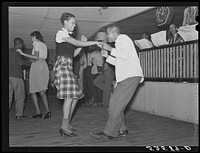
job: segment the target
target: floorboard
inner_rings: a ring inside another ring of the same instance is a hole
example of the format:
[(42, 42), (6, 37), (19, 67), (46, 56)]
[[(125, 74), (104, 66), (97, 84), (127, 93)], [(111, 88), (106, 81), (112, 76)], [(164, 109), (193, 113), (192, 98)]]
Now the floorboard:
[[(72, 123), (73, 126), (78, 129), (77, 133), (78, 137), (61, 137), (58, 131), (61, 125), (62, 117), (62, 102), (57, 100), (57, 98), (49, 99), (49, 104), (52, 114), (52, 118), (48, 120), (40, 119), (34, 119), (30, 117), (36, 113), (31, 100), (27, 100), (25, 109), (24, 113), (30, 118), (24, 119), (15, 119), (15, 108), (14, 103), (9, 113), (9, 147), (59, 147), (82, 146), (133, 146), (151, 146), (155, 145), (174, 146), (198, 146), (198, 126), (191, 123), (176, 120), (150, 114), (133, 110), (127, 110), (125, 117), (126, 124), (130, 134), (126, 137), (122, 137), (118, 138), (108, 141), (103, 141), (97, 140), (90, 136), (89, 133), (99, 131), (103, 129), (105, 124), (107, 120), (107, 109), (99, 107), (84, 105), (80, 103), (76, 108)], [(44, 107), (40, 99), (39, 103), (42, 113), (45, 114)]]

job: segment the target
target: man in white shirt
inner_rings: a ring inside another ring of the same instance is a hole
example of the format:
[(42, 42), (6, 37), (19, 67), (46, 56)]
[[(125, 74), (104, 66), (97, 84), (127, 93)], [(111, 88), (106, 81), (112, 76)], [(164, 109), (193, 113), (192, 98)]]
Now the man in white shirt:
[(115, 69), (116, 81), (117, 84), (112, 95), (111, 95), (108, 112), (109, 114), (108, 120), (103, 131), (95, 133), (91, 132), (91, 136), (95, 138), (105, 140), (119, 136), (127, 136), (128, 132), (124, 122), (124, 111), (126, 107), (130, 101), (136, 90), (138, 84), (143, 82), (144, 78), (138, 55), (137, 54), (136, 50), (132, 41), (128, 36), (124, 34), (120, 34), (120, 29), (116, 26), (112, 26), (107, 28), (107, 34), (109, 42), (115, 41), (115, 48), (110, 47), (108, 44), (104, 43), (102, 46), (102, 56), (107, 57), (106, 62), (111, 63), (109, 64), (115, 65)]

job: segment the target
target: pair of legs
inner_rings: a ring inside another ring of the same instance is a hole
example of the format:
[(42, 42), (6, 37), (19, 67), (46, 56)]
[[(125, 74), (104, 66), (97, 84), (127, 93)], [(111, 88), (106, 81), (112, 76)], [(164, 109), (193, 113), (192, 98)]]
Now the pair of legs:
[[(49, 108), (47, 99), (46, 92), (47, 91), (43, 90), (39, 92), (39, 93), (41, 97), (46, 110), (46, 113), (49, 112)], [(38, 103), (38, 99), (36, 93), (31, 93), (31, 97), (36, 111), (36, 114), (40, 114), (40, 111)]]
[(124, 118), (124, 111), (126, 107), (130, 101), (135, 92), (138, 85), (140, 83), (141, 77), (132, 77), (127, 79), (117, 84), (116, 88), (114, 90), (113, 94), (111, 95), (108, 112), (109, 114), (108, 120), (103, 131), (107, 135), (115, 137), (118, 136), (118, 132), (121, 131), (127, 130), (125, 125)]
[(18, 116), (23, 116), (23, 110), (25, 105), (24, 100), (25, 100), (25, 96), (24, 81), (20, 78), (9, 77), (9, 110), (10, 110), (13, 98), (13, 94), (14, 92), (15, 99), (15, 103), (16, 111), (15, 115)]
[(72, 133), (71, 128), (72, 130), (71, 122), (72, 116), (75, 109), (75, 107), (77, 103), (78, 99), (66, 99), (64, 100), (63, 109), (63, 118), (61, 128), (66, 131)]
[(88, 103), (92, 102), (92, 79), (91, 68), (92, 68), (91, 66), (87, 66), (83, 71), (83, 92), (85, 96), (85, 101)]
[(104, 106), (108, 106), (109, 104), (109, 102), (112, 90), (112, 84), (114, 76), (114, 73), (110, 70), (105, 70), (107, 71), (103, 71), (105, 72), (96, 77), (97, 78), (93, 81), (94, 85), (103, 91), (102, 103)]
[(102, 74), (95, 74), (94, 76), (93, 74), (92, 88), (92, 94), (94, 99), (93, 104), (98, 104), (98, 105), (102, 104), (102, 101), (103, 91), (95, 85), (93, 81), (100, 75)]

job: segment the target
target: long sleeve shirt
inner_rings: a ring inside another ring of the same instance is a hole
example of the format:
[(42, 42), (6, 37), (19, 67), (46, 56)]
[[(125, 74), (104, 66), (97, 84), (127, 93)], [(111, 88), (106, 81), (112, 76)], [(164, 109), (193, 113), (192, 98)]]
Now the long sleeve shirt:
[(29, 61), (25, 60), (23, 60), (21, 54), (15, 51), (17, 50), (13, 49), (10, 49), (9, 52), (9, 77), (20, 78), (22, 78), (23, 77), (22, 68), (21, 66), (24, 65), (26, 65), (30, 63)]
[[(109, 63), (113, 65), (115, 65), (115, 71), (116, 79), (117, 83), (118, 83), (128, 78), (138, 76), (142, 77), (140, 83), (143, 82), (144, 78), (142, 69), (140, 63), (139, 57), (138, 56), (134, 45), (132, 41), (128, 36), (124, 34), (120, 34), (116, 40), (115, 43), (115, 48), (112, 49), (111, 53), (106, 60)], [(110, 56), (111, 55), (113, 56)]]

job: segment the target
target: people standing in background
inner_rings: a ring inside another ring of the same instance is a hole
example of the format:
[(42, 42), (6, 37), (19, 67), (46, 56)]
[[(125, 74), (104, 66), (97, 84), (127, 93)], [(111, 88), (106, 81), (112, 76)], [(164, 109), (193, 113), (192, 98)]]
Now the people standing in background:
[(75, 27), (75, 21), (76, 23), (75, 17), (73, 14), (64, 12), (61, 16), (60, 20), (63, 27), (56, 34), (56, 61), (54, 66), (55, 76), (55, 80), (54, 82), (57, 89), (57, 97), (60, 99), (64, 99), (63, 110), (63, 117), (61, 126), (59, 132), (62, 136), (67, 136), (71, 137), (77, 135), (74, 133), (76, 129), (72, 127), (71, 122), (72, 117), (75, 107), (77, 103), (78, 99), (80, 99), (84, 96), (82, 92), (80, 87), (78, 86), (76, 78), (73, 72), (73, 58), (77, 56), (81, 51), (82, 48), (75, 48), (78, 47), (84, 47), (92, 45), (99, 45), (102, 43), (95, 41), (87, 41), (87, 38), (83, 36), (81, 38), (82, 41), (74, 39), (74, 38), (70, 36), (70, 33), (72, 33)]
[[(101, 54), (101, 48), (97, 46), (93, 48), (95, 48), (96, 49), (91, 52), (92, 66), (91, 73), (93, 76), (93, 80), (92, 78), (93, 82), (96, 78), (97, 77), (103, 72), (103, 68), (104, 58)], [(93, 106), (101, 106), (102, 104), (102, 97), (103, 93), (101, 89), (94, 85), (94, 83), (92, 83), (92, 94), (94, 99), (93, 100)], [(106, 33), (104, 32), (98, 32), (96, 35), (95, 40), (100, 42), (104, 42), (105, 41), (106, 43)]]
[(48, 119), (51, 118), (51, 113), (49, 109), (46, 93), (47, 87), (48, 87), (49, 77), (49, 70), (46, 62), (47, 54), (47, 47), (43, 39), (43, 37), (39, 31), (35, 31), (30, 34), (33, 42), (33, 46), (32, 55), (27, 54), (23, 53), (21, 49), (16, 50), (22, 55), (31, 59), (32, 59), (32, 62), (30, 70), (29, 79), (29, 91), (31, 95), (32, 100), (36, 111), (36, 115), (33, 115), (32, 118), (42, 118), (42, 114), (40, 111), (38, 103), (38, 98), (36, 93), (39, 92), (46, 110), (46, 112), (44, 118), (44, 119)]
[(74, 56), (73, 63), (73, 72), (77, 79), (79, 78), (80, 62), (80, 57), (78, 54), (75, 58)]
[(138, 56), (132, 40), (126, 35), (120, 33), (120, 28), (116, 26), (112, 26), (107, 28), (108, 38), (109, 42), (115, 42), (115, 48), (112, 47), (105, 43), (102, 46), (102, 56), (106, 57), (106, 61), (115, 66), (115, 72), (116, 80), (117, 84), (112, 95), (110, 99), (108, 112), (109, 114), (107, 122), (104, 128), (101, 132), (91, 133), (92, 137), (102, 140), (107, 140), (119, 136), (126, 136), (128, 133), (127, 127), (125, 125), (124, 111), (131, 99), (134, 94), (139, 83), (143, 82), (144, 78), (139, 58)]
[(46, 94), (47, 92), (47, 97), (50, 98), (56, 97), (56, 89), (54, 83), (55, 75), (53, 69), (53, 65), (52, 64), (48, 64), (49, 72), (49, 79), (48, 88)]
[[(97, 76), (95, 80), (93, 81), (94, 85), (103, 91), (102, 102), (101, 102), (103, 107), (106, 108), (108, 108), (109, 104), (110, 97), (113, 89), (113, 85), (111, 84), (113, 84), (114, 76), (115, 73), (114, 66), (106, 62), (104, 58), (103, 68), (103, 72)], [(114, 48), (114, 44), (109, 43), (111, 44), (110, 45)], [(104, 41), (107, 42), (107, 39)]]
[(23, 73), (23, 77), (25, 88), (25, 101), (28, 100), (32, 99), (31, 98), (29, 91), (29, 72), (30, 68), (29, 64), (32, 65), (31, 64), (30, 60), (28, 65), (24, 66), (22, 66)]
[[(83, 88), (82, 87), (82, 83), (80, 79), (81, 78), (80, 73), (81, 66), (80, 63), (80, 58), (81, 60), (80, 55), (79, 53), (75, 58), (74, 56), (73, 63), (73, 72), (76, 78), (77, 83), (80, 89), (81, 89), (81, 93)], [(77, 101), (81, 102), (85, 99), (82, 98)]]
[(174, 44), (184, 42), (183, 38), (178, 34), (178, 31), (175, 24), (171, 24), (169, 27), (169, 32), (170, 32), (168, 41), (170, 45), (171, 44)]
[(28, 61), (22, 60), (22, 56), (16, 51), (19, 49), (23, 51), (24, 51), (24, 43), (23, 39), (19, 38), (15, 38), (14, 41), (14, 48), (10, 49), (9, 52), (9, 110), (10, 110), (13, 98), (13, 94), (14, 94), (15, 106), (16, 112), (15, 110), (15, 115), (16, 119), (25, 118), (26, 116), (24, 115), (25, 97), (25, 88), (23, 78), (22, 65), (26, 65)]
[(92, 91), (92, 76), (91, 72), (92, 66), (91, 53), (92, 52), (88, 51), (88, 49), (89, 51), (88, 46), (85, 51), (85, 59), (86, 63), (84, 64), (86, 64), (84, 69), (83, 72), (83, 92), (85, 96), (84, 99), (84, 103), (88, 105), (92, 104), (92, 98), (93, 100)]
[(83, 92), (83, 81), (84, 83), (83, 74), (84, 70), (87, 66), (86, 54), (85, 53), (85, 47), (82, 52), (80, 54), (80, 63), (79, 76), (79, 80), (78, 81), (80, 86)]

